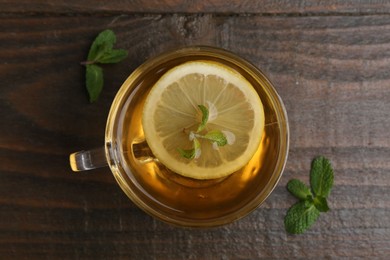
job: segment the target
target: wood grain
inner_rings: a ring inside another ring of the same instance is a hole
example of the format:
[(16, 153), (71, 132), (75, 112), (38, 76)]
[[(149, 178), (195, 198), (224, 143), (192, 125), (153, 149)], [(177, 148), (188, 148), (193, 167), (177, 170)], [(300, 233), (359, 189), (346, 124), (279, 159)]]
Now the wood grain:
[[(390, 131), (390, 19), (389, 15), (323, 16), (239, 16), (206, 14), (90, 15), (59, 16), (55, 15), (12, 15), (0, 16), (0, 119), (0, 251), (2, 259), (78, 259), (114, 258), (133, 259), (246, 259), (269, 258), (372, 258), (385, 259), (390, 253)], [(270, 77), (285, 103), (289, 117), (291, 134), (291, 149), (285, 173), (276, 189), (263, 206), (244, 219), (221, 228), (205, 230), (181, 229), (156, 221), (135, 207), (120, 190), (107, 168), (84, 174), (72, 174), (68, 165), (68, 154), (77, 150), (102, 146), (106, 117), (113, 97), (128, 74), (148, 58), (168, 49), (191, 44), (206, 44), (226, 48), (246, 58), (262, 69)], [(284, 231), (283, 220), (285, 212), (296, 201), (284, 188), (290, 178), (298, 178), (307, 182), (311, 159), (320, 154), (330, 157), (335, 169), (335, 185), (330, 198), (331, 213), (320, 215), (319, 221), (305, 234), (298, 236), (289, 235)], [(129, 58), (120, 64), (105, 66), (105, 85), (102, 96), (96, 104), (89, 104), (83, 82), (84, 70), (78, 63), (84, 59), (91, 42), (98, 32), (111, 27), (118, 35), (118, 47), (129, 50)], [(49, 6), (48, 2), (21, 3), (21, 8), (11, 7), (10, 2), (2, 1), (3, 12), (56, 12), (57, 5)], [(386, 11), (387, 5), (379, 1), (372, 1), (371, 11), (380, 6)], [(65, 5), (71, 13), (75, 11), (73, 1)], [(92, 12), (100, 8), (79, 4)], [(354, 8), (361, 8), (365, 5), (360, 1)], [(143, 3), (145, 10), (150, 7)]]
[(32, 14), (36, 13), (67, 14), (122, 14), (147, 13), (211, 13), (240, 14), (336, 14), (386, 14), (390, 13), (390, 3), (385, 0), (329, 0), (325, 1), (317, 0), (257, 0), (251, 1), (233, 0), (229, 1), (219, 0), (210, 0), (206, 1), (200, 0), (187, 1), (173, 0), (128, 0), (98, 1), (56, 0), (52, 1), (44, 0), (37, 0), (33, 1), (25, 0), (18, 0), (18, 4), (11, 0), (0, 0), (0, 10), (4, 13), (22, 13)]

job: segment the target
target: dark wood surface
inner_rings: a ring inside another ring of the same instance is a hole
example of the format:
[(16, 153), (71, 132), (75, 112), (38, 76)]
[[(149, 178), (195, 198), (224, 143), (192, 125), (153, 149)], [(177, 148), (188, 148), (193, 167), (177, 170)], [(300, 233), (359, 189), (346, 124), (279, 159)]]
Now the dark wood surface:
[[(199, 1), (99, 1), (18, 1), (0, 0), (0, 259), (206, 259), (313, 258), (347, 258), (388, 259), (390, 252), (390, 4), (386, 1), (288, 1)], [(152, 219), (130, 202), (117, 185), (108, 168), (99, 169), (85, 174), (72, 174), (68, 164), (68, 155), (74, 151), (102, 146), (106, 116), (116, 92), (126, 77), (149, 57), (168, 49), (192, 44), (205, 44), (226, 48), (252, 61), (270, 77), (284, 101), (289, 116), (291, 135), (290, 153), (285, 172), (279, 184), (264, 205), (242, 220), (219, 228), (200, 230), (177, 228)], [(324, 155), (331, 159), (335, 170), (335, 185), (329, 201), (331, 212), (321, 215), (316, 224), (303, 235), (288, 235), (284, 230), (283, 219), (287, 209), (296, 201), (284, 188), (289, 179), (298, 178), (307, 182), (311, 159), (318, 155)], [(129, 50), (129, 58), (119, 64), (105, 66), (105, 87), (98, 103), (89, 104), (84, 84), (84, 69), (78, 63), (85, 59), (89, 47), (96, 34), (106, 28), (114, 29), (118, 37), (117, 46)]]
[(81, 13), (94, 15), (99, 14), (107, 14), (120, 13), (118, 14), (151, 13), (159, 14), (168, 13), (200, 13), (254, 14), (258, 15), (271, 14), (311, 14), (315, 15), (322, 14), (387, 14), (390, 10), (390, 2), (385, 0), (328, 0), (324, 1), (318, 0), (257, 0), (251, 1), (233, 0), (229, 1), (223, 0), (211, 0), (207, 1), (201, 0), (182, 1), (178, 0), (113, 0), (109, 2), (101, 0), (97, 1), (57, 0), (47, 1), (49, 0), (19, 0), (16, 2), (12, 0), (0, 0), (3, 13), (11, 13), (15, 14), (26, 13), (30, 14), (34, 13), (45, 14), (51, 13), (60, 14), (79, 14)]

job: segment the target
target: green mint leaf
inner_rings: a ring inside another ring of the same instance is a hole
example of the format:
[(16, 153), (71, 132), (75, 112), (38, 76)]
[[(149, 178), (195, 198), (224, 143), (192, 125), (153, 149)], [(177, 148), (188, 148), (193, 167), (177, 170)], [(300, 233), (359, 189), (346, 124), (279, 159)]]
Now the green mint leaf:
[(106, 30), (102, 31), (96, 38), (92, 44), (88, 54), (87, 60), (90, 61), (95, 61), (99, 59), (99, 57), (105, 55), (103, 54), (112, 50), (113, 46), (116, 41), (116, 37), (113, 31), (108, 29)]
[(311, 188), (315, 196), (326, 198), (329, 194), (333, 185), (334, 177), (333, 170), (330, 161), (321, 155), (313, 160), (310, 174), (310, 178)]
[(285, 217), (284, 222), (286, 231), (293, 234), (301, 234), (313, 224), (319, 217), (320, 213), (313, 203), (309, 201), (300, 201), (292, 206), (288, 211)]
[(103, 72), (101, 68), (94, 64), (99, 63), (116, 63), (122, 60), (127, 57), (128, 53), (126, 50), (118, 49), (113, 51), (113, 46), (116, 41), (116, 37), (113, 31), (109, 30), (104, 30), (98, 35), (94, 41), (91, 46), (88, 54), (87, 61), (81, 62), (82, 65), (86, 65), (86, 86), (89, 94), (90, 102), (95, 102), (98, 98), (102, 90), (103, 86)]
[(89, 94), (89, 98), (91, 103), (96, 101), (98, 98), (102, 90), (103, 86), (103, 73), (101, 67), (100, 67), (96, 65), (92, 64), (90, 65), (86, 65), (86, 87)]
[(105, 64), (110, 63), (117, 63), (121, 61), (127, 57), (128, 53), (126, 50), (120, 49), (116, 49), (114, 50), (110, 50), (107, 52), (103, 53), (101, 57), (97, 57), (99, 58), (95, 61), (97, 62)]
[(199, 158), (200, 154), (201, 154), (200, 143), (195, 137), (193, 140), (193, 149), (190, 149), (186, 150), (178, 148), (178, 150), (181, 156), (187, 159), (195, 159)]
[(321, 212), (325, 212), (329, 211), (329, 209), (326, 198), (322, 197), (315, 197), (313, 200), (313, 202), (316, 208)]
[(309, 187), (299, 180), (297, 179), (293, 179), (289, 181), (287, 185), (287, 189), (296, 197), (301, 200), (305, 200), (312, 197), (312, 194)]
[(202, 120), (196, 132), (198, 133), (198, 132), (202, 131), (205, 127), (207, 123), (209, 116), (209, 110), (203, 105), (198, 105), (198, 106), (202, 113)]
[(221, 131), (217, 130), (213, 130), (209, 132), (202, 138), (205, 138), (209, 140), (214, 143), (214, 142), (217, 143), (218, 146), (223, 146), (227, 144), (227, 139), (223, 133)]
[(195, 149), (188, 149), (186, 150), (179, 148), (177, 149), (181, 156), (187, 159), (193, 159), (195, 156)]

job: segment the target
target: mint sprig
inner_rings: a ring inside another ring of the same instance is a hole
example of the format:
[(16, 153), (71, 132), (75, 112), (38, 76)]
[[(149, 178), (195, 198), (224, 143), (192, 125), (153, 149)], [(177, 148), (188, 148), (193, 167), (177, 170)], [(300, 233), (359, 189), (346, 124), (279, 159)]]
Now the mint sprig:
[(91, 46), (88, 55), (87, 60), (80, 63), (86, 66), (86, 87), (89, 95), (90, 103), (95, 102), (98, 98), (103, 88), (103, 71), (101, 67), (96, 64), (118, 63), (127, 57), (128, 53), (126, 50), (120, 49), (113, 49), (113, 46), (116, 42), (116, 36), (112, 30), (104, 30), (98, 35), (94, 41)]
[(219, 146), (223, 146), (227, 144), (231, 144), (234, 142), (235, 138), (233, 133), (225, 131), (234, 137), (232, 142), (229, 143), (227, 138), (223, 131), (217, 130), (213, 130), (209, 131), (204, 134), (199, 133), (205, 130), (209, 119), (209, 111), (207, 107), (203, 105), (197, 105), (202, 115), (201, 121), (195, 133), (192, 130), (189, 134), (189, 139), (193, 141), (193, 149), (184, 149), (178, 148), (178, 152), (179, 152), (181, 156), (187, 159), (196, 159), (200, 157), (201, 151), (201, 147), (199, 139), (204, 139), (210, 141), (213, 145), (213, 149), (218, 149)]
[(293, 234), (300, 234), (312, 226), (318, 218), (321, 212), (325, 212), (329, 211), (328, 203), (326, 198), (328, 197), (332, 188), (334, 180), (334, 173), (330, 161), (324, 157), (321, 156), (314, 159), (311, 166), (310, 179), (311, 189), (302, 182), (296, 179), (293, 179), (288, 182), (287, 187), (291, 194), (298, 198), (300, 201), (293, 205), (288, 211), (285, 217), (284, 222), (286, 231)]

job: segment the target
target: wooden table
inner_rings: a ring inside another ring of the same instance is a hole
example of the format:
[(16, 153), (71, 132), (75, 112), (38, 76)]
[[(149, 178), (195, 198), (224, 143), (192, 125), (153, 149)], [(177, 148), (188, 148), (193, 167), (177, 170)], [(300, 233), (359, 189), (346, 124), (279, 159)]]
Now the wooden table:
[[(345, 258), (389, 259), (390, 253), (390, 1), (318, 0), (213, 1), (124, 1), (0, 0), (0, 259), (97, 259), (247, 259), (270, 258)], [(83, 174), (72, 174), (68, 164), (68, 154), (81, 149), (102, 146), (106, 117), (111, 103), (121, 84), (131, 72), (148, 58), (168, 49), (193, 44), (204, 44), (226, 48), (246, 58), (262, 69), (272, 80), (285, 103), (289, 117), (291, 134), (289, 159), (281, 181), (264, 205), (244, 219), (220, 228), (202, 230), (177, 228), (153, 219), (133, 205), (117, 185), (107, 167)], [(335, 171), (335, 185), (329, 200), (331, 212), (321, 215), (317, 223), (303, 235), (289, 235), (284, 230), (283, 219), (288, 208), (296, 201), (286, 190), (286, 183), (293, 177), (308, 182), (310, 163), (317, 154), (331, 158)], [(129, 57), (120, 64), (105, 66), (105, 86), (98, 103), (89, 104), (84, 84), (84, 68), (78, 63), (85, 59), (89, 46), (96, 35), (108, 27), (118, 35), (117, 47), (129, 50)]]

